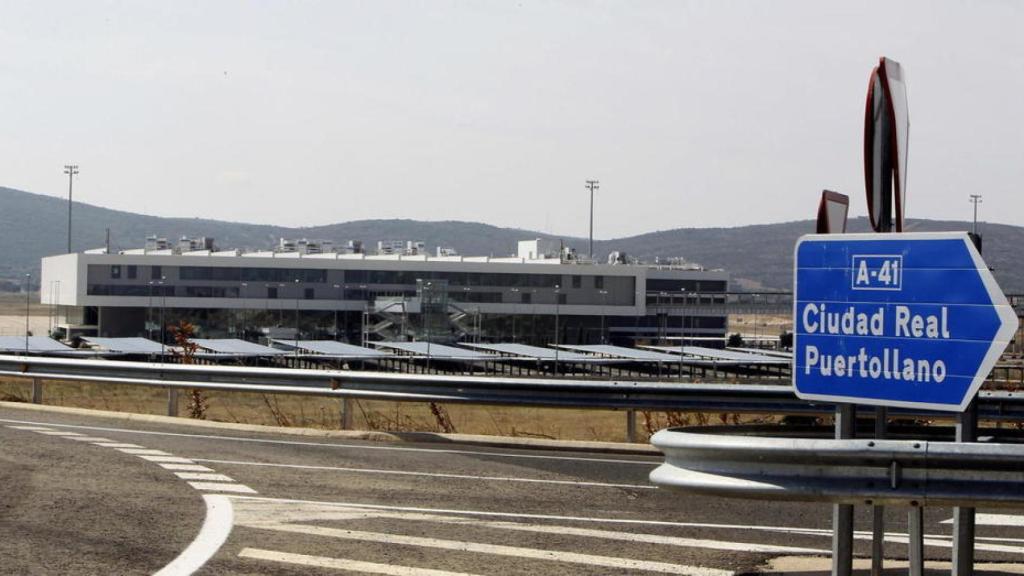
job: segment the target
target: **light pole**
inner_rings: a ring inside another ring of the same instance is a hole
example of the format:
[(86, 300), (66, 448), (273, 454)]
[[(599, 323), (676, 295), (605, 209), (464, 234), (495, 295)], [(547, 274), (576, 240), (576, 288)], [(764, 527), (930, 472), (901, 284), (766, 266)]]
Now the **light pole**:
[(67, 243), (67, 253), (72, 253), (72, 201), (73, 177), (79, 173), (79, 169), (78, 165), (64, 165), (64, 174), (68, 174), (69, 180), (68, 205)]
[(240, 295), (242, 302), (242, 307), (241, 320), (242, 327), (241, 331), (242, 339), (245, 339), (247, 330), (247, 315), (248, 283), (243, 281), (240, 285)]
[(594, 194), (595, 190), (599, 189), (599, 180), (586, 180), (586, 187), (590, 192), (590, 214), (589, 237), (589, 253), (591, 261), (594, 260), (593, 237), (593, 214)]
[(367, 322), (369, 311), (369, 301), (367, 297), (366, 288), (365, 284), (359, 285), (360, 293), (363, 304), (363, 312), (361, 318), (361, 346), (366, 347), (368, 338), (367, 327)]
[[(426, 298), (427, 302), (421, 302), (422, 312), (424, 323), (424, 329), (426, 341), (426, 370), (429, 374), (431, 353), (431, 335), (429, 313), (428, 314), (429, 306), (430, 305), (424, 306), (431, 298)], [(427, 282), (423, 287), (425, 293), (432, 293), (432, 282)]]
[[(518, 302), (513, 302), (513, 310), (511, 315), (512, 319), (512, 342), (515, 343), (516, 341), (516, 318), (518, 310)], [(520, 291), (518, 287), (513, 287), (509, 290), (514, 294), (513, 300), (518, 300), (517, 296)]]
[(299, 285), (300, 281), (297, 277), (294, 281), (295, 285), (295, 342), (294, 340), (295, 348), (295, 354), (297, 358), (299, 354), (298, 344), (300, 328), (299, 319), (299, 293), (300, 289)]
[(681, 310), (681, 314), (680, 347), (680, 366), (679, 368), (680, 378), (682, 378), (684, 363), (683, 361), (685, 352), (685, 321), (686, 295), (686, 288), (680, 288), (680, 290), (683, 294), (684, 301)]
[(25, 351), (26, 357), (29, 353), (29, 325), (30, 303), (30, 292), (31, 274), (26, 272), (25, 277), (26, 309), (25, 307)]
[(336, 293), (336, 301), (334, 307), (334, 338), (336, 342), (338, 339), (339, 326), (338, 319), (338, 309), (341, 304), (341, 294), (340, 290), (341, 286), (338, 284), (334, 284), (333, 287)]
[(608, 291), (603, 289), (598, 292), (602, 295), (601, 329), (601, 343), (606, 345), (606, 317), (607, 299)]
[(54, 321), (54, 329), (56, 330), (59, 325), (60, 314), (61, 286), (61, 281), (56, 279), (55, 284), (56, 291)]
[(154, 281), (148, 281), (148, 295), (147, 318), (147, 334), (149, 339), (152, 340), (153, 336), (152, 324), (153, 290)]
[(164, 286), (165, 276), (161, 276), (161, 280), (157, 283), (160, 287), (161, 299), (160, 324), (160, 335), (161, 349), (160, 362), (163, 363), (165, 354), (165, 319), (166, 297), (166, 290)]
[(978, 204), (982, 202), (982, 196), (978, 194), (970, 194), (970, 201), (973, 205), (973, 222), (972, 233), (977, 236), (977, 220)]
[(559, 326), (560, 304), (560, 285), (556, 284), (554, 288), (555, 300), (555, 346), (554, 369), (554, 374), (557, 378), (559, 374), (559, 349), (560, 339)]

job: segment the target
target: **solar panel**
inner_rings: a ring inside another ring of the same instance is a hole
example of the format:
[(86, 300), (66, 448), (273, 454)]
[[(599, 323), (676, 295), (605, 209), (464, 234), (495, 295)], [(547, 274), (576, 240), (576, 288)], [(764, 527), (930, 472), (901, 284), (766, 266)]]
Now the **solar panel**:
[[(28, 353), (41, 354), (59, 352), (74, 352), (77, 350), (45, 336), (28, 336)], [(26, 352), (26, 338), (23, 336), (0, 336), (0, 351), (11, 352)]]
[[(767, 364), (782, 365), (790, 363), (788, 359), (757, 354), (746, 353), (734, 351), (692, 346), (686, 346), (682, 349), (687, 356), (691, 356), (716, 360), (720, 360), (743, 364)], [(677, 354), (679, 353), (679, 347), (657, 346), (645, 346), (647, 349), (670, 352)]]
[(238, 339), (208, 339), (196, 338), (191, 340), (200, 347), (206, 350), (221, 354), (228, 354), (236, 356), (272, 356), (288, 354), (286, 351), (261, 345)]
[(354, 358), (384, 357), (389, 355), (381, 351), (331, 340), (288, 340), (274, 339), (272, 343), (293, 348), (297, 348), (301, 351), (316, 354), (335, 357)]
[(170, 352), (170, 347), (161, 347), (160, 343), (145, 338), (137, 337), (112, 338), (100, 337), (83, 337), (83, 340), (89, 344), (107, 351), (128, 354), (153, 355), (159, 355), (162, 351), (168, 355)]
[(628, 359), (633, 360), (660, 362), (669, 362), (678, 363), (680, 359), (678, 355), (667, 354), (653, 351), (609, 345), (563, 345), (562, 347), (567, 349), (601, 355)]
[(493, 354), (479, 352), (440, 344), (423, 342), (372, 342), (375, 346), (399, 350), (433, 358), (455, 360), (493, 360), (500, 358)]
[[(527, 358), (532, 358), (544, 360), (556, 360), (556, 351), (551, 348), (546, 348), (514, 343), (496, 343), (492, 344), (464, 343), (464, 346)], [(558, 361), (575, 362), (591, 362), (596, 360), (591, 356), (563, 350), (557, 353)]]

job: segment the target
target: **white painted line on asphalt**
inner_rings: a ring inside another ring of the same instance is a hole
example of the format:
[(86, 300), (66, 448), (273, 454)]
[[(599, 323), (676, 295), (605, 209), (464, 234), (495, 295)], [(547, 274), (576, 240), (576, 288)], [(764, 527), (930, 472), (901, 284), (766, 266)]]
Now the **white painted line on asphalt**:
[(20, 430), (33, 431), (50, 431), (54, 430), (50, 427), (33, 425), (9, 425), (8, 428)]
[(89, 436), (77, 436), (70, 439), (83, 442), (102, 443), (112, 443), (113, 441), (109, 439), (101, 437)]
[(230, 477), (223, 474), (196, 472), (176, 472), (175, 475), (179, 478), (185, 480), (219, 482), (236, 482)]
[(94, 444), (98, 446), (110, 448), (132, 448), (141, 449), (145, 447), (136, 444), (113, 442), (95, 442)]
[(201, 568), (208, 560), (214, 556), (227, 539), (233, 527), (233, 513), (231, 500), (227, 496), (216, 494), (204, 494), (203, 498), (207, 507), (205, 519), (199, 533), (189, 546), (175, 559), (155, 574), (155, 576), (189, 576)]
[(204, 491), (255, 494), (257, 491), (243, 484), (234, 484), (215, 482), (189, 482), (187, 483), (195, 489)]
[(174, 456), (160, 456), (140, 455), (138, 457), (148, 461), (160, 463), (171, 463), (190, 464), (194, 462), (190, 459)]
[(183, 471), (206, 472), (213, 472), (213, 469), (204, 466), (193, 464), (162, 463), (161, 463), (160, 466), (166, 469), (174, 471)]
[(740, 552), (787, 554), (830, 554), (830, 549), (747, 543), (731, 541), (700, 539), (652, 534), (581, 528), (562, 525), (536, 524), (502, 521), (490, 521), (472, 517), (352, 508), (328, 505), (324, 506), (268, 503), (241, 499), (236, 503), (236, 524), (247, 526), (264, 523), (299, 524), (320, 521), (392, 519), (401, 520), (404, 526), (412, 522), (434, 522), (472, 528), (481, 528), (584, 537), (625, 542)]
[(172, 456), (170, 453), (161, 450), (142, 448), (117, 448), (118, 451), (132, 455)]
[(79, 433), (74, 432), (55, 430), (36, 430), (35, 432), (46, 435), (58, 436), (69, 437), (79, 437), (84, 435)]
[(676, 574), (688, 576), (734, 576), (732, 571), (710, 568), (627, 558), (593, 555), (580, 553), (441, 539), (342, 529), (319, 526), (292, 524), (259, 524), (252, 527), (284, 532), (395, 545), (422, 547), (461, 552), (477, 553), (528, 559), (552, 561), (625, 570), (638, 570), (668, 574)]
[(326, 568), (371, 574), (378, 574), (386, 576), (475, 576), (466, 573), (374, 563), (348, 559), (306, 555), (251, 548), (245, 548), (239, 553), (239, 557), (260, 560), (285, 563), (307, 567)]
[[(526, 459), (583, 462), (606, 464), (638, 465), (652, 468), (662, 464), (662, 459), (621, 459), (611, 458), (512, 453), (492, 451), (440, 448), (425, 448), (398, 446), (365, 445), (353, 444), (283, 440), (214, 435), (210, 434), (194, 434), (83, 425), (55, 424), (51, 426), (87, 430), (92, 430), (121, 433), (204, 439), (238, 442), (271, 444), (297, 446), (310, 446), (340, 449), (446, 454), (492, 457), (497, 458)], [(0, 422), (6, 422), (30, 425), (48, 424), (39, 422), (5, 419), (0, 419)]]
[[(800, 535), (826, 536), (831, 537), (832, 533), (831, 529), (804, 528), (739, 524), (729, 524), (686, 522), (617, 518), (607, 518), (541, 514), (429, 508), (355, 503), (276, 498), (240, 496), (236, 499), (272, 502), (324, 505), (333, 505), (341, 507), (371, 510), (385, 510), (460, 515), (466, 516), (561, 521), (591, 523), (656, 526), (686, 528), (731, 529), (738, 530), (761, 531)], [(870, 538), (871, 532), (861, 532)]]
[[(975, 516), (975, 525), (998, 526), (1024, 527), (1024, 515), (1004, 514), (978, 513)], [(953, 518), (942, 521), (942, 524), (953, 524)]]
[(600, 487), (654, 490), (657, 486), (649, 485), (608, 483), (564, 480), (538, 479), (509, 477), (482, 476), (410, 471), (360, 468), (256, 462), (223, 460), (196, 458), (196, 462), (232, 465), (287, 468), (305, 470), (315, 470), (382, 475), (412, 476), (434, 478), (457, 479), (484, 481), (529, 483), (563, 485), (568, 485), (580, 487)]

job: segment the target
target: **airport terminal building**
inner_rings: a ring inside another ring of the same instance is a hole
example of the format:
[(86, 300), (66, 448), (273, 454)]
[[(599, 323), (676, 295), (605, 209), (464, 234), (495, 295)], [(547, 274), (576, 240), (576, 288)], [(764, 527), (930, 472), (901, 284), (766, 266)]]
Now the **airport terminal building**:
[(556, 245), (542, 240), (523, 241), (516, 257), (467, 257), (440, 250), (437, 256), (424, 254), (422, 243), (378, 247), (375, 256), (352, 250), (324, 250), (315, 243), (282, 242), (277, 250), (256, 252), (219, 251), (207, 240), (175, 248), (160, 245), (115, 253), (99, 250), (53, 256), (42, 260), (41, 301), (53, 307), (58, 329), (66, 335), (162, 337), (160, 328), (185, 319), (195, 325), (199, 336), (214, 337), (336, 339), (359, 344), (375, 340), (410, 340), (586, 344), (613, 343), (628, 345), (678, 338), (722, 339), (726, 335), (727, 319), (722, 306), (695, 307), (695, 303), (724, 304), (729, 282), (728, 273), (682, 266), (631, 264), (613, 256), (608, 264), (591, 263)]

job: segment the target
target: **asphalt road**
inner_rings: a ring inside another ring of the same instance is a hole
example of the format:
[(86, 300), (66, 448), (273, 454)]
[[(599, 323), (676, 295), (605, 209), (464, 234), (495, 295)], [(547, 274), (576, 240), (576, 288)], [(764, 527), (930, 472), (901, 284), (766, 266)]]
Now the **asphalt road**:
[[(7, 574), (328, 574), (354, 573), (438, 576), (456, 574), (683, 574), (721, 576), (756, 571), (774, 557), (828, 556), (832, 512), (828, 506), (774, 502), (750, 502), (684, 495), (651, 486), (646, 476), (658, 461), (653, 457), (431, 443), (387, 443), (201, 428), (182, 423), (159, 423), (38, 411), (2, 404), (0, 420), (0, 572)], [(1001, 511), (1000, 516), (980, 516), (979, 558), (987, 561), (1024, 562), (1024, 516)], [(926, 553), (930, 559), (950, 557), (949, 509), (926, 510)], [(905, 557), (906, 511), (889, 510), (887, 556)], [(857, 554), (868, 555), (869, 542), (865, 533), (857, 542)], [(862, 509), (856, 529), (870, 530), (870, 520)]]

